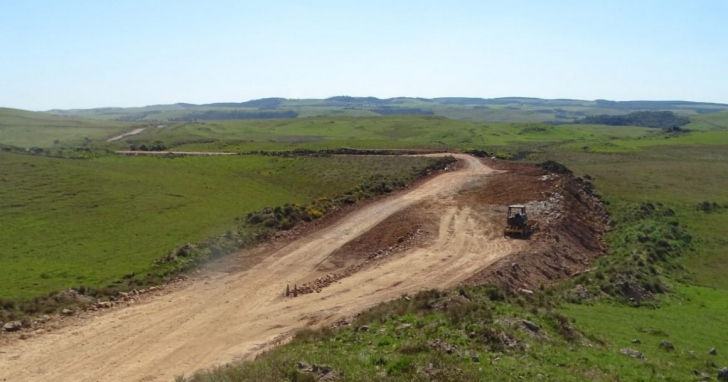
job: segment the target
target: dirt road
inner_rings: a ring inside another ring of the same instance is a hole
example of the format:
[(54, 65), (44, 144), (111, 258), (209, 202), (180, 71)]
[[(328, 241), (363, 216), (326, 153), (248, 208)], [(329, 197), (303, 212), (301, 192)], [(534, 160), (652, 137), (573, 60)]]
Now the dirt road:
[(145, 130), (147, 129), (145, 128), (138, 128), (129, 132), (121, 134), (117, 136), (107, 139), (107, 142), (112, 142), (123, 139), (124, 138), (128, 136), (131, 136), (139, 134)]
[(202, 152), (180, 151), (141, 151), (123, 150), (119, 150), (114, 153), (125, 155), (157, 155), (192, 156), (224, 156), (239, 155), (238, 153), (232, 152)]
[[(332, 323), (380, 302), (423, 289), (452, 286), (523, 245), (517, 241), (510, 241), (487, 231), (488, 227), (467, 208), (449, 202), (452, 195), (469, 182), (480, 178), (493, 171), (471, 156), (458, 156), (466, 162), (463, 169), (437, 176), (411, 190), (371, 204), (348, 215), (334, 224), (293, 242), (266, 257), (250, 269), (234, 273), (218, 273), (173, 292), (138, 305), (112, 311), (89, 320), (82, 325), (68, 327), (0, 349), (0, 380), (15, 381), (168, 381), (176, 376), (249, 356), (262, 346), (307, 325)], [(389, 216), (423, 200), (438, 207), (441, 218), (439, 232), (429, 247), (409, 250), (377, 265), (363, 270), (316, 293), (290, 298), (282, 297), (287, 283), (299, 283), (313, 272), (336, 249), (369, 230)]]

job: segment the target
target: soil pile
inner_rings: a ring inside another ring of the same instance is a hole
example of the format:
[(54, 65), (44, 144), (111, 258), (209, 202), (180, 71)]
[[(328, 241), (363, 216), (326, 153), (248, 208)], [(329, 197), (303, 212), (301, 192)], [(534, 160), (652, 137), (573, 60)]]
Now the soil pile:
[(508, 255), (465, 281), (470, 284), (494, 284), (510, 288), (532, 290), (578, 274), (588, 269), (591, 260), (605, 253), (604, 234), (608, 228), (609, 216), (598, 197), (593, 194), (591, 184), (565, 171), (553, 172), (553, 166), (536, 167), (528, 164), (501, 164), (492, 166), (509, 172), (492, 174), (482, 188), (468, 190), (462, 195), (468, 203), (490, 204), (502, 214), (493, 222), (502, 226), (505, 221), (505, 208), (510, 204), (526, 204), (529, 220), (536, 223), (537, 231), (524, 241), (529, 241), (527, 249)]

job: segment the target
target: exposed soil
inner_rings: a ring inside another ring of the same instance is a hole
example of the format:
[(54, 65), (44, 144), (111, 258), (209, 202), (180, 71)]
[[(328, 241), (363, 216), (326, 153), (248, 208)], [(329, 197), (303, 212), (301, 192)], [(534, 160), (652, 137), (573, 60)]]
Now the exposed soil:
[(472, 276), (466, 282), (470, 284), (494, 284), (515, 289), (533, 290), (543, 285), (549, 285), (587, 270), (591, 260), (605, 253), (606, 249), (603, 236), (608, 228), (609, 216), (599, 199), (592, 194), (590, 184), (567, 174), (555, 174), (531, 165), (502, 163), (489, 163), (493, 167), (503, 169), (509, 172), (491, 175), (482, 187), (464, 192), (465, 203), (479, 206), (490, 205), (498, 212), (495, 221), (504, 224), (507, 204), (526, 204), (530, 221), (536, 221), (537, 230), (528, 240), (529, 244), (526, 250), (511, 254), (502, 258), (496, 263)]
[[(589, 194), (588, 187), (566, 175), (554, 176), (532, 166), (512, 165), (457, 154), (464, 167), (429, 178), (404, 191), (333, 215), (316, 225), (300, 227), (256, 249), (231, 256), (212, 265), (191, 280), (150, 292), (151, 298), (135, 300), (122, 309), (110, 309), (104, 314), (78, 316), (71, 325), (61, 326), (42, 336), (27, 332), (23, 340), (0, 345), (0, 378), (15, 381), (95, 381), (99, 380), (150, 381), (169, 380), (178, 375), (248, 357), (291, 336), (297, 330), (307, 326), (332, 325), (378, 303), (424, 289), (449, 287), (462, 283), (495, 283), (511, 287), (531, 289), (586, 269), (588, 261), (604, 251), (601, 237), (607, 217), (596, 199)], [(529, 219), (538, 221), (541, 229), (528, 240), (504, 238), (502, 232), (505, 215), (505, 204), (528, 203)], [(296, 285), (301, 291), (296, 298), (285, 296), (286, 287)]]
[[(272, 252), (261, 254), (259, 262), (242, 271), (210, 272), (180, 287), (153, 292), (157, 297), (139, 301), (121, 309), (109, 309), (106, 314), (86, 316), (72, 324), (42, 335), (28, 333), (25, 340), (4, 345), (0, 352), (0, 378), (15, 381), (96, 381), (100, 380), (147, 381), (169, 380), (177, 375), (251, 356), (270, 344), (283, 340), (299, 329), (311, 325), (330, 325), (376, 304), (405, 294), (435, 287), (450, 287), (511, 252), (523, 250), (525, 243), (504, 239), (474, 216), (471, 209), (459, 207), (453, 200), (462, 186), (493, 171), (471, 156), (459, 155), (466, 165), (462, 170), (444, 173), (404, 192), (380, 200), (347, 214), (332, 224), (302, 237), (284, 246), (272, 245)], [(288, 299), (284, 295), (286, 284), (303, 283), (333, 253), (393, 215), (421, 202), (438, 200), (436, 213), (440, 217), (437, 238), (430, 246), (403, 252), (371, 267), (367, 267), (325, 288), (320, 292)]]
[(139, 134), (145, 130), (147, 129), (145, 128), (137, 128), (129, 132), (121, 134), (117, 136), (107, 139), (107, 142), (112, 142), (123, 139), (124, 138), (128, 136), (131, 136)]

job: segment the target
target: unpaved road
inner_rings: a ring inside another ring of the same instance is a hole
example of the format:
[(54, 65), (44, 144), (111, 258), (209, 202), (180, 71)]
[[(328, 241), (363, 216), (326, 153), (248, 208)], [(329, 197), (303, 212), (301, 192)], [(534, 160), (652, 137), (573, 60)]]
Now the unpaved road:
[(145, 130), (147, 129), (145, 128), (138, 128), (131, 131), (111, 138), (106, 141), (108, 142), (112, 142), (123, 139), (124, 138), (128, 136), (131, 136), (139, 134)]
[(118, 154), (127, 155), (167, 155), (190, 156), (222, 156), (239, 155), (238, 153), (232, 152), (202, 152), (180, 151), (140, 151), (124, 150), (120, 150), (115, 152)]
[[(264, 258), (261, 262), (242, 272), (212, 274), (205, 280), (196, 281), (181, 289), (141, 304), (119, 309), (97, 316), (78, 326), (72, 326), (16, 343), (0, 350), (0, 380), (15, 381), (170, 381), (175, 376), (250, 356), (264, 345), (311, 324), (329, 324), (383, 301), (423, 289), (452, 286), (524, 245), (518, 241), (509, 241), (493, 233), (467, 208), (448, 202), (455, 193), (471, 180), (478, 179), (492, 171), (475, 158), (463, 155), (464, 169), (437, 176), (411, 190), (369, 205), (346, 216), (334, 224), (295, 241)], [(439, 233), (434, 243), (427, 247), (406, 251), (374, 267), (365, 269), (316, 293), (290, 298), (282, 297), (287, 283), (299, 283), (335, 250), (404, 208), (425, 200), (434, 202), (441, 217)]]
[[(139, 134), (149, 128), (150, 127), (146, 127), (142, 128), (137, 128), (129, 132), (121, 134), (117, 136), (107, 139), (107, 142), (112, 142), (126, 138), (126, 137), (135, 135)], [(160, 125), (156, 127), (159, 128), (157, 129), (166, 127), (166, 125)]]

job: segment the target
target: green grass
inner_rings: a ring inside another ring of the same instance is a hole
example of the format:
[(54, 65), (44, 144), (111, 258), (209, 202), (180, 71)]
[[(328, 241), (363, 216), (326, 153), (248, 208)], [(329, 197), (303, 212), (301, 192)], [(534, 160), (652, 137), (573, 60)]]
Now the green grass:
[(728, 224), (728, 211), (724, 210), (709, 214), (697, 210), (697, 204), (706, 201), (722, 204), (728, 203), (728, 197), (725, 191), (728, 187), (728, 145), (715, 145), (665, 146), (650, 147), (636, 152), (616, 153), (581, 153), (555, 152), (547, 155), (568, 164), (577, 174), (588, 174), (595, 177), (594, 183), (601, 194), (613, 203), (659, 202), (674, 209), (683, 227), (695, 238), (692, 251), (680, 260), (692, 274), (695, 282), (700, 285), (728, 289), (728, 282), (724, 276), (723, 268), (728, 262), (728, 255), (725, 251), (726, 239), (723, 234)]
[[(716, 374), (709, 364), (714, 363), (720, 367), (728, 365), (728, 338), (724, 335), (728, 324), (728, 291), (697, 287), (679, 286), (676, 291), (676, 296), (664, 298), (662, 306), (658, 309), (644, 309), (626, 308), (622, 305), (605, 304), (583, 305), (568, 305), (562, 309), (563, 313), (574, 318), (580, 329), (610, 344), (609, 347), (615, 352), (621, 348), (628, 347), (641, 351), (647, 358), (647, 362), (631, 362), (635, 367), (644, 368), (656, 367), (660, 371), (652, 377), (676, 380), (689, 380), (693, 370), (709, 370), (712, 377)], [(675, 345), (675, 351), (669, 352), (659, 349), (659, 343), (665, 339)], [(716, 357), (707, 354), (711, 348), (721, 349)], [(642, 344), (631, 344), (632, 339), (639, 339)]]
[[(672, 136), (655, 129), (601, 126), (488, 123), (419, 116), (359, 117), (335, 116), (277, 120), (177, 123), (161, 129), (151, 129), (108, 147), (125, 148), (131, 143), (160, 141), (179, 150), (227, 151), (357, 148), (424, 148), (450, 150), (477, 148), (506, 152), (533, 151), (531, 161), (553, 159), (566, 164), (578, 175), (593, 175), (597, 191), (608, 201), (617, 225), (607, 238), (612, 247), (609, 255), (591, 264), (593, 270), (581, 279), (599, 288), (592, 275), (631, 271), (631, 249), (646, 253), (650, 247), (633, 245), (640, 231), (666, 235), (666, 227), (676, 221), (693, 239), (658, 267), (649, 282), (657, 280), (672, 289), (650, 307), (633, 308), (606, 298), (581, 305), (556, 305), (557, 295), (540, 295), (540, 301), (489, 301), (487, 289), (468, 291), (475, 302), (464, 312), (423, 308), (416, 299), (406, 308), (401, 301), (383, 305), (361, 316), (359, 324), (368, 323), (372, 329), (366, 334), (347, 328), (337, 332), (305, 332), (289, 345), (278, 348), (257, 361), (199, 376), (199, 380), (305, 379), (306, 374), (296, 370), (295, 361), (331, 364), (343, 380), (414, 380), (419, 379), (482, 380), (697, 380), (692, 370), (704, 370), (714, 377), (717, 367), (728, 366), (728, 321), (727, 243), (728, 209), (707, 213), (696, 208), (703, 201), (728, 204), (728, 113), (692, 115), (691, 133)], [(5, 275), (0, 281), (0, 297), (27, 298), (76, 285), (102, 286), (127, 274), (152, 271), (152, 261), (178, 245), (221, 233), (235, 224), (232, 219), (263, 207), (295, 202), (306, 203), (319, 196), (333, 196), (367, 180), (372, 175), (401, 176), (426, 163), (417, 158), (339, 158), (207, 157), (193, 158), (101, 157), (84, 161), (0, 154), (0, 226), (0, 267)], [(496, 342), (473, 341), (467, 334), (474, 328), (508, 334), (529, 347), (505, 349)], [(674, 216), (630, 222), (626, 212), (646, 203), (662, 204), (662, 211), (674, 210)], [(538, 339), (503, 325), (503, 321), (527, 318), (541, 325), (547, 337)], [(459, 346), (457, 354), (443, 354), (426, 344), (436, 338)], [(624, 347), (636, 348), (648, 357), (638, 361), (618, 353)], [(586, 341), (575, 341), (563, 332), (566, 324), (583, 331)], [(661, 340), (673, 341), (677, 350), (667, 353), (657, 346)], [(453, 106), (449, 110), (476, 120), (472, 110)], [(552, 308), (576, 321), (561, 325)], [(718, 348), (718, 357), (705, 355), (710, 346)], [(437, 376), (422, 374), (432, 363)], [(311, 109), (322, 111), (324, 106), (312, 100)], [(481, 363), (471, 362), (470, 353), (478, 353)], [(405, 322), (418, 330), (397, 330)], [(505, 115), (515, 109), (492, 107)], [(630, 344), (631, 339), (640, 338), (642, 345)]]
[(132, 125), (128, 123), (60, 116), (14, 109), (0, 108), (0, 144), (4, 144), (27, 148), (32, 147), (44, 147), (78, 145), (82, 144), (86, 139), (93, 140), (104, 140), (132, 129)]
[[(254, 362), (244, 362), (191, 377), (194, 382), (304, 380), (312, 374), (298, 370), (297, 362), (330, 366), (341, 381), (414, 381), (441, 380), (460, 381), (489, 380), (628, 381), (666, 380), (679, 381), (698, 379), (693, 370), (705, 371), (712, 376), (718, 373), (716, 366), (728, 363), (728, 354), (719, 350), (717, 357), (707, 354), (710, 348), (728, 349), (728, 339), (719, 335), (728, 323), (728, 308), (725, 293), (697, 287), (680, 289), (681, 297), (668, 302), (659, 310), (626, 308), (622, 305), (597, 304), (591, 305), (567, 305), (557, 309), (573, 318), (568, 321), (547, 303), (515, 297), (502, 301), (487, 288), (467, 288), (448, 293), (424, 292), (412, 297), (411, 301), (397, 300), (383, 304), (357, 318), (352, 326), (322, 331), (302, 330), (291, 343), (265, 353)], [(646, 359), (634, 359), (620, 353), (625, 347), (640, 351)], [(522, 320), (529, 320), (540, 327), (537, 335), (524, 327)], [(664, 339), (676, 346), (674, 351), (663, 350), (659, 345)], [(432, 343), (437, 340), (455, 347), (450, 352)], [(604, 316), (621, 318), (604, 322)], [(631, 343), (638, 338), (642, 344)], [(368, 331), (360, 330), (366, 324)]]
[(728, 130), (728, 112), (723, 112), (719, 113), (698, 115), (691, 118), (693, 122), (685, 127), (692, 130)]
[(177, 104), (127, 108), (106, 108), (82, 110), (53, 110), (55, 114), (104, 119), (119, 119), (143, 122), (165, 122), (198, 119), (207, 112), (292, 112), (300, 118), (319, 116), (337, 117), (342, 116), (372, 116), (392, 114), (420, 114), (425, 113), (456, 119), (490, 122), (548, 122), (567, 123), (587, 115), (606, 114), (624, 114), (639, 110), (667, 110), (687, 116), (698, 116), (702, 113), (708, 112), (715, 113), (728, 110), (728, 105), (697, 103), (671, 102), (645, 102), (614, 104), (593, 101), (577, 100), (554, 100), (513, 97), (506, 99), (429, 99), (401, 97), (387, 100), (359, 99), (291, 99), (265, 100), (249, 104), (199, 105)]
[(150, 272), (153, 267), (152, 262), (177, 246), (222, 233), (235, 225), (234, 219), (252, 211), (287, 203), (308, 203), (321, 196), (331, 197), (349, 190), (377, 174), (392, 178), (411, 178), (412, 174), (429, 163), (432, 159), (413, 157), (366, 157), (284, 158), (256, 156), (163, 158), (107, 156), (89, 160), (75, 160), (0, 153), (0, 244), (0, 269), (4, 270), (0, 283), (0, 296), (5, 299), (26, 299), (79, 285), (101, 287), (128, 274)]
[(563, 146), (566, 148), (570, 148), (574, 150), (583, 150), (593, 152), (629, 152), (636, 151), (655, 146), (666, 146), (707, 145), (728, 145), (728, 131), (698, 131), (680, 134), (676, 136), (660, 133), (656, 133), (642, 137), (642, 139), (612, 139), (607, 141), (585, 142), (576, 142)]
[(728, 279), (725, 275), (725, 271), (728, 267), (728, 238), (725, 234), (728, 223), (728, 211), (724, 210), (721, 212), (709, 214), (699, 211), (689, 211), (689, 205), (683, 215), (684, 227), (693, 233), (695, 250), (687, 257), (683, 259), (683, 264), (693, 273), (694, 283), (724, 290), (728, 290)]
[(554, 143), (565, 141), (585, 142), (610, 139), (630, 139), (656, 133), (654, 129), (635, 127), (613, 127), (586, 125), (570, 125), (554, 126), (539, 124), (504, 124), (461, 121), (432, 116), (391, 116), (387, 117), (323, 117), (281, 120), (225, 121), (189, 123), (160, 129), (149, 129), (137, 136), (129, 137), (114, 146), (120, 148), (125, 148), (132, 144), (160, 141), (177, 150), (209, 151), (291, 150), (296, 148), (317, 149), (328, 149), (346, 147), (391, 149), (404, 148), (459, 150), (474, 148)]
[[(566, 145), (544, 146), (531, 160), (555, 159), (566, 164), (578, 175), (588, 174), (594, 177), (597, 192), (606, 200), (617, 224), (607, 238), (612, 247), (609, 255), (593, 262), (591, 271), (578, 278), (587, 287), (598, 285), (595, 275), (602, 273), (606, 280), (629, 273), (633, 248), (640, 255), (650, 247), (634, 245), (632, 240), (644, 230), (658, 236), (650, 240), (659, 241), (674, 221), (693, 238), (689, 245), (682, 241), (682, 249), (672, 252), (669, 259), (654, 264), (657, 274), (651, 278), (665, 284), (671, 292), (658, 295), (658, 300), (638, 308), (619, 303), (620, 299), (603, 297), (583, 304), (562, 303), (560, 293), (574, 285), (569, 283), (536, 296), (536, 302), (512, 297), (506, 303), (487, 300), (487, 291), (466, 290), (465, 294), (474, 301), (465, 308), (433, 309), (438, 304), (426, 303), (417, 298), (408, 303), (399, 300), (378, 306), (358, 317), (356, 325), (368, 324), (371, 328), (366, 334), (349, 328), (316, 332), (305, 331), (290, 344), (275, 349), (251, 363), (242, 363), (196, 376), (194, 381), (281, 380), (305, 380), (309, 375), (296, 370), (295, 362), (330, 364), (342, 380), (531, 380), (598, 381), (699, 380), (701, 371), (714, 378), (720, 368), (728, 365), (728, 283), (724, 274), (727, 264), (725, 229), (728, 225), (728, 210), (722, 209), (709, 213), (697, 210), (698, 203), (706, 201), (728, 204), (725, 191), (728, 187), (728, 144), (667, 139), (673, 145), (643, 145), (640, 149), (597, 153), (574, 150)], [(474, 341), (467, 333), (486, 329), (511, 336), (527, 347), (505, 348), (480, 340), (480, 333)], [(661, 203), (660, 212), (674, 211), (674, 215), (649, 216), (644, 220), (629, 220), (628, 213), (644, 203)], [(502, 324), (526, 318), (540, 325), (546, 337), (536, 338)], [(459, 346), (453, 355), (430, 348), (427, 342), (436, 339)], [(643, 361), (620, 354), (622, 348), (633, 348), (647, 356)], [(583, 333), (582, 339), (570, 339), (564, 328), (569, 326)], [(662, 340), (673, 342), (675, 351), (666, 351), (658, 346)], [(555, 311), (571, 319), (571, 324), (560, 324)], [(396, 330), (403, 323), (411, 324), (415, 330)], [(432, 363), (436, 378), (424, 372)], [(481, 363), (472, 363), (471, 354), (478, 354)], [(717, 357), (706, 353), (713, 347), (719, 350)], [(637, 337), (642, 344), (631, 343)]]

